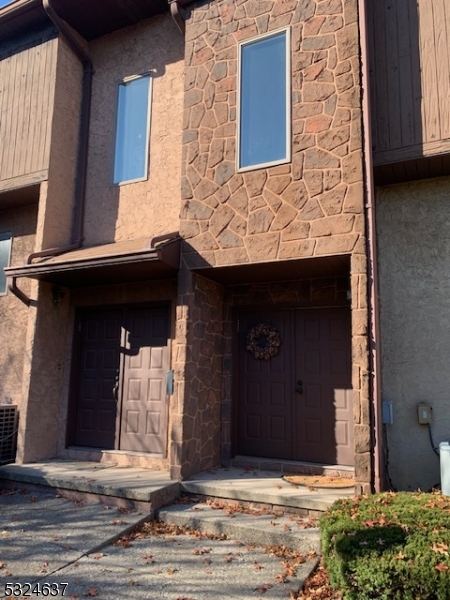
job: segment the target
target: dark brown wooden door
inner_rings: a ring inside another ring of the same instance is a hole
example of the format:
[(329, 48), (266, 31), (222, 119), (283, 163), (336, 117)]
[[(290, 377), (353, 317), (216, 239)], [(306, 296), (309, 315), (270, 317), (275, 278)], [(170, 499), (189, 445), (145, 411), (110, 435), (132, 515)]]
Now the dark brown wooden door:
[(114, 448), (116, 425), (116, 404), (113, 393), (116, 377), (119, 371), (120, 361), (121, 313), (117, 311), (105, 311), (92, 313), (83, 317), (78, 323), (81, 342), (79, 366), (79, 371), (76, 411), (76, 424), (75, 443), (80, 446), (97, 447), (108, 449)]
[[(354, 461), (353, 438), (353, 422), (351, 396), (351, 341), (349, 309), (344, 308), (265, 311), (241, 314), (239, 319), (240, 339), (239, 367), (238, 450), (240, 454), (332, 464), (352, 465)], [(250, 328), (260, 323), (268, 323), (279, 331), (282, 341), (279, 354), (268, 360), (256, 359), (246, 348), (246, 337)]]
[(168, 332), (168, 311), (164, 308), (137, 308), (120, 310), (98, 310), (81, 316), (79, 324), (81, 332), (80, 357), (80, 368), (77, 399), (75, 444), (99, 448), (138, 451), (165, 454), (167, 431), (167, 416), (166, 377), (169, 366)]

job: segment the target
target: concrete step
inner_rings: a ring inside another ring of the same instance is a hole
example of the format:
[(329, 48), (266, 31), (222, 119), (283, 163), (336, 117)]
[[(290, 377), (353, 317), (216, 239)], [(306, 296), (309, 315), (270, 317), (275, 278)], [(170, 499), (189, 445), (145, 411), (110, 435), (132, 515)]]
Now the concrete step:
[(94, 501), (117, 506), (123, 508), (136, 508), (150, 512), (172, 502), (180, 495), (180, 484), (170, 479), (169, 472), (155, 471), (139, 468), (130, 468), (109, 466), (98, 463), (61, 460), (55, 460), (25, 465), (19, 465), (13, 464), (0, 467), (0, 487), (44, 486), (56, 489), (63, 496), (72, 500), (81, 500)]
[(158, 518), (167, 524), (188, 527), (192, 529), (215, 535), (225, 535), (231, 539), (240, 541), (250, 545), (282, 546), (303, 553), (314, 552), (319, 555), (320, 549), (320, 538), (319, 531), (312, 519), (300, 517), (296, 515), (284, 516), (268, 509), (262, 509), (245, 512), (236, 505), (223, 502), (211, 501), (207, 503), (177, 504), (162, 508), (158, 512)]
[(261, 504), (310, 516), (319, 516), (331, 506), (337, 499), (354, 495), (354, 488), (342, 489), (311, 489), (286, 482), (281, 475), (270, 471), (263, 471), (250, 469), (228, 468), (219, 468), (198, 475), (181, 483), (181, 491), (187, 494), (215, 498), (220, 498), (257, 505)]

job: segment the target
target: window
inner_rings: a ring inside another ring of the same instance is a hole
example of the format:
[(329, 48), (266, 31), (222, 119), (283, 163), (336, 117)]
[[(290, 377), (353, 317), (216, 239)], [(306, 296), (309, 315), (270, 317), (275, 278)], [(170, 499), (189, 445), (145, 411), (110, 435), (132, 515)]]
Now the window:
[(274, 165), (290, 161), (290, 55), (289, 30), (285, 30), (241, 43), (239, 51), (240, 66), (239, 73), (239, 108), (237, 166), (239, 170), (247, 170), (251, 168)]
[(4, 268), (9, 266), (10, 260), (12, 238), (12, 234), (9, 230), (9, 232), (0, 232), (0, 295), (5, 295), (7, 292), (7, 279), (4, 270)]
[(114, 171), (113, 182), (117, 184), (148, 179), (148, 157), (151, 89), (151, 77), (147, 75), (132, 78), (124, 81), (118, 85), (117, 115), (115, 149)]

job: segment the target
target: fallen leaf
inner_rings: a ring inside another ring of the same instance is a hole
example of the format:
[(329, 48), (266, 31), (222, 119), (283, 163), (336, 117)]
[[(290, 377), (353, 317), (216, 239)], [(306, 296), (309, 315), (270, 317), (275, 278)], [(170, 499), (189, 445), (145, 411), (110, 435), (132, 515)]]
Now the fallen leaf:
[(441, 572), (450, 570), (449, 569), (449, 567), (443, 563), (441, 563), (435, 566), (436, 571), (437, 570)]
[(95, 587), (91, 588), (83, 595), (94, 597), (99, 595), (99, 589)]

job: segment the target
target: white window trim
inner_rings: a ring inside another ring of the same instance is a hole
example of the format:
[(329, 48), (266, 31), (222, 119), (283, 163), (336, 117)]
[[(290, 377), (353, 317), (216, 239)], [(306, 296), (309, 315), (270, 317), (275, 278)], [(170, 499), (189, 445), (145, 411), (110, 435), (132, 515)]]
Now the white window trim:
[[(115, 121), (114, 128), (114, 146), (112, 158), (112, 176), (111, 185), (117, 187), (138, 182), (147, 181), (149, 177), (150, 140), (151, 116), (152, 100), (153, 82), (152, 71), (142, 73), (125, 77), (116, 83)], [(149, 81), (147, 116), (146, 148), (145, 167), (145, 173), (143, 177), (134, 179), (126, 180), (118, 182), (114, 181), (114, 175), (116, 151), (118, 119), (119, 97), (119, 91), (120, 85), (126, 84), (138, 79), (144, 78), (144, 77), (148, 77)]]
[[(12, 251), (13, 233), (12, 230), (2, 230), (4, 231), (0, 231), (0, 240), (3, 241), (8, 240), (10, 241), (8, 258), (6, 266), (10, 266), (11, 257)], [(6, 277), (6, 282), (5, 291), (0, 291), (0, 297), (5, 296), (8, 294), (8, 286), (7, 279)]]
[[(292, 87), (291, 82), (291, 29), (290, 26), (271, 31), (239, 42), (238, 47), (237, 88), (237, 115), (236, 113), (237, 127), (236, 160), (236, 172), (243, 172), (275, 166), (291, 162), (291, 123), (292, 119), (291, 112), (291, 91)], [(241, 125), (241, 75), (242, 77), (241, 66), (242, 48), (248, 44), (274, 36), (283, 32), (286, 34), (286, 156), (278, 160), (244, 167), (240, 167)]]

